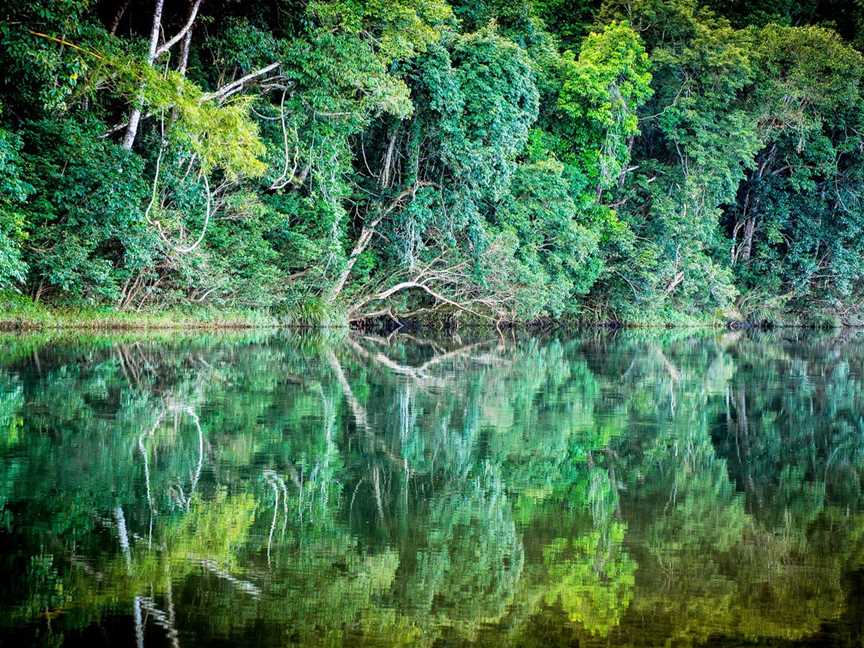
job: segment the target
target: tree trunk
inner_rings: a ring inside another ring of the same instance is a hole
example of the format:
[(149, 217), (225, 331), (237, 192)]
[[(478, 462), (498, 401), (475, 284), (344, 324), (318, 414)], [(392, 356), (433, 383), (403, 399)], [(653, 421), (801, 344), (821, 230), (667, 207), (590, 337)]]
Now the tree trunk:
[(381, 211), (372, 221), (365, 223), (348, 259), (345, 267), (334, 284), (326, 293), (325, 301), (332, 303), (340, 294), (357, 260), (367, 247), (375, 233), (377, 227), (383, 219), (389, 215), (393, 210), (400, 206), (406, 198), (413, 197), (419, 187), (430, 185), (430, 182), (417, 182), (416, 184), (401, 191), (386, 208)]
[(187, 69), (190, 49), (191, 45), (193, 30), (190, 28), (185, 35), (182, 42), (180, 60), (178, 66), (178, 72), (183, 76), (185, 76)]
[(375, 229), (381, 220), (381, 216), (363, 227), (343, 270), (337, 278), (335, 282), (327, 292), (326, 299), (327, 303), (332, 303), (338, 297), (345, 285), (355, 264), (359, 257), (365, 250), (375, 233)]
[(130, 0), (127, 0), (120, 5), (120, 6), (113, 17), (110, 25), (109, 32), (112, 36), (116, 34), (117, 30), (122, 19), (130, 3)]
[[(122, 146), (127, 150), (131, 150), (137, 135), (138, 126), (141, 118), (144, 99), (144, 88), (142, 83), (135, 105), (131, 111), (127, 127)], [(161, 25), (162, 14), (164, 5), (164, 0), (156, 0), (154, 11), (147, 57), (147, 65), (151, 67), (156, 57), (158, 41)]]
[[(183, 28), (162, 46), (158, 48), (158, 42), (161, 26), (162, 14), (164, 6), (164, 0), (156, 0), (147, 57), (147, 65), (151, 67), (157, 57), (167, 52), (177, 43), (184, 39), (191, 38), (191, 30), (201, 4), (202, 0), (196, 0), (192, 6), (186, 23)], [(144, 86), (142, 82), (136, 102), (131, 113), (123, 143), (123, 147), (127, 150), (131, 150), (137, 135), (137, 131), (142, 114), (144, 99)], [(188, 46), (188, 42), (183, 44)]]
[(741, 258), (745, 263), (749, 261), (752, 253), (753, 237), (755, 233), (756, 221), (755, 217), (751, 216), (745, 221), (743, 246), (741, 254)]

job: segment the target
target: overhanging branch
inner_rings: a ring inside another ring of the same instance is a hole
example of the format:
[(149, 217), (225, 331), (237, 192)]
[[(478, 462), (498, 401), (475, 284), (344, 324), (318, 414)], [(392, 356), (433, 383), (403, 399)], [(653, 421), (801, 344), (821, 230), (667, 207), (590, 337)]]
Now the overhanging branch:
[(169, 51), (174, 45), (180, 41), (191, 28), (194, 22), (201, 4), (203, 0), (196, 0), (191, 9), (188, 20), (182, 29), (172, 38), (160, 47), (156, 49), (155, 54), (156, 58)]

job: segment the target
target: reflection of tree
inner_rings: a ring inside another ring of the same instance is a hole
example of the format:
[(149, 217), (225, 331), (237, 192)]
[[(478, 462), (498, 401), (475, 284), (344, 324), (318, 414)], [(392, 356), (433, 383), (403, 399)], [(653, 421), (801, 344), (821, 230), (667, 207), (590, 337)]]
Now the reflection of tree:
[(429, 505), (429, 515), (424, 521), (429, 528), (425, 541), (416, 551), (410, 571), (399, 575), (405, 582), (405, 598), (413, 613), (444, 623), (457, 625), (470, 635), (476, 624), (500, 620), (511, 598), (522, 571), (523, 550), (512, 519), (501, 479), (490, 466), (486, 466), (475, 476), (471, 476), (464, 488), (453, 489), (435, 496)]
[(23, 421), (20, 416), (20, 412), (23, 406), (23, 388), (17, 381), (6, 376), (0, 374), (0, 448), (10, 448), (16, 445), (20, 440), (20, 433)]
[[(771, 346), (771, 353), (750, 342), (738, 346), (739, 361), (753, 363), (749, 375), (734, 379), (727, 405), (727, 434), (720, 439), (722, 451), (730, 456), (733, 473), (765, 511), (806, 506), (809, 511), (798, 508), (795, 514), (812, 520), (822, 507), (819, 493), (833, 494), (854, 506), (861, 496), (860, 468), (864, 453), (861, 412), (864, 405), (860, 376), (864, 364), (860, 353), (855, 346), (842, 338), (834, 343), (805, 346), (793, 338)], [(760, 383), (775, 381), (782, 376), (787, 388), (766, 390), (758, 388)], [(784, 506), (767, 500), (776, 497), (790, 499)], [(797, 497), (792, 493), (809, 491), (809, 497)]]
[[(820, 623), (837, 616), (843, 603), (839, 578), (842, 560), (826, 560), (827, 553), (807, 538), (818, 523), (818, 511), (824, 501), (818, 478), (805, 477), (795, 465), (783, 465), (779, 459), (790, 453), (777, 447), (766, 455), (770, 463), (752, 465), (752, 445), (772, 437), (765, 428), (782, 408), (769, 417), (753, 415), (752, 400), (763, 401), (787, 390), (773, 388), (780, 373), (760, 374), (765, 365), (785, 356), (770, 344), (754, 347), (768, 354), (766, 359), (738, 363), (724, 354), (753, 345), (744, 337), (735, 344), (720, 347), (704, 374), (682, 371), (675, 409), (666, 409), (665, 420), (651, 439), (622, 438), (627, 444), (616, 449), (632, 466), (620, 472), (629, 476), (623, 507), (644, 511), (630, 526), (631, 538), (644, 548), (637, 555), (641, 576), (632, 607), (633, 616), (654, 619), (653, 627), (666, 630), (651, 640), (702, 641), (722, 633), (749, 638), (770, 637), (789, 639), (805, 637), (818, 630)], [(725, 458), (718, 455), (712, 435), (723, 429), (735, 440)], [(810, 441), (798, 438), (793, 449), (804, 450), (809, 462), (822, 451)], [(633, 415), (657, 417), (657, 407), (640, 405)], [(749, 456), (751, 460), (740, 473), (738, 462)], [(717, 375), (725, 375), (731, 385), (718, 384)], [(657, 368), (672, 378), (666, 366)], [(795, 509), (811, 511), (799, 516)], [(747, 500), (737, 489), (746, 490)]]
[(560, 538), (547, 545), (543, 552), (549, 580), (545, 600), (549, 604), (559, 604), (572, 622), (577, 623), (592, 635), (607, 636), (611, 629), (619, 625), (621, 618), (632, 600), (635, 578), (636, 564), (621, 546), (626, 528), (622, 523), (611, 523), (608, 529), (596, 530), (575, 538)]
[(435, 641), (521, 643), (545, 622), (574, 640), (626, 643), (641, 635), (647, 645), (727, 635), (745, 639), (806, 637), (843, 612), (845, 571), (864, 562), (864, 528), (860, 514), (863, 354), (850, 343), (733, 336), (593, 332), (575, 338), (469, 342), (426, 340), (404, 335), (336, 340), (160, 341), (137, 340), (5, 349), (0, 389), (0, 540), (23, 550), (0, 557), (2, 573), (21, 575), (0, 594), (15, 623), (26, 617), (60, 628), (92, 624), (105, 611), (140, 617), (139, 631), (162, 632), (170, 644), (193, 630), (201, 638), (290, 635), (296, 643), (432, 645)]

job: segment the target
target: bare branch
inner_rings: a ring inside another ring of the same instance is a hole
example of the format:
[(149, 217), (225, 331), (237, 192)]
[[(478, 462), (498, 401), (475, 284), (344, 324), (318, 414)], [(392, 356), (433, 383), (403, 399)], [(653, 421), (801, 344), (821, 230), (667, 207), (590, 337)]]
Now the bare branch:
[(407, 281), (397, 284), (390, 288), (370, 297), (358, 306), (358, 308), (369, 302), (385, 300), (394, 294), (403, 290), (416, 289), (422, 290), (438, 301), (450, 305), (458, 310), (466, 312), (480, 318), (494, 320), (495, 318), (478, 312), (458, 303), (435, 291), (425, 284), (414, 281)]
[(192, 7), (187, 21), (183, 28), (173, 37), (155, 51), (154, 59), (169, 51), (172, 47), (182, 39), (191, 28), (194, 22), (201, 4), (203, 0), (196, 0)]
[(257, 70), (256, 70), (209, 93), (205, 93), (198, 101), (202, 103), (212, 99), (221, 99), (241, 89), (248, 82), (269, 72), (278, 68), (281, 63), (277, 61)]
[(377, 227), (385, 217), (402, 204), (406, 198), (415, 196), (417, 191), (420, 187), (434, 185), (434, 183), (421, 181), (399, 193), (378, 215), (369, 222), (365, 223), (342, 272), (327, 293), (326, 301), (333, 302), (343, 289), (358, 258), (365, 250), (375, 233)]

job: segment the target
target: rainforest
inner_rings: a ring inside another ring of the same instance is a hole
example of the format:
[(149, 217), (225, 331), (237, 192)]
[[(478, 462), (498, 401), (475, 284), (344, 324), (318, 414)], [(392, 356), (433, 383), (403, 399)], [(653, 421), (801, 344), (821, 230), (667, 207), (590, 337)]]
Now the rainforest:
[(280, 321), (310, 324), (419, 321), (508, 323), (538, 321), (665, 323), (733, 321), (803, 324), (856, 324), (864, 321), (864, 88), (864, 4), (848, 0), (265, 0), (5, 0), (0, 21), (0, 312), (92, 307), (119, 313), (148, 313), (187, 308), (261, 312)]

